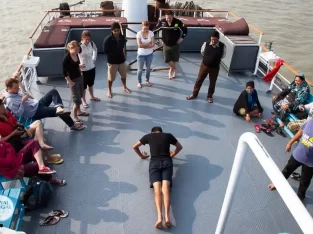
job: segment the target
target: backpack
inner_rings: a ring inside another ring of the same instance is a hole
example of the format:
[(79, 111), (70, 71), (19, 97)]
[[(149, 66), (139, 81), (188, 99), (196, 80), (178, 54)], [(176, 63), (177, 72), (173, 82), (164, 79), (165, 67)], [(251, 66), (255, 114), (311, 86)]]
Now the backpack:
[(27, 209), (31, 209), (32, 210), (47, 206), (49, 200), (52, 193), (52, 188), (50, 184), (48, 182), (37, 179), (34, 179), (32, 183), (27, 189), (23, 197), (23, 203)]

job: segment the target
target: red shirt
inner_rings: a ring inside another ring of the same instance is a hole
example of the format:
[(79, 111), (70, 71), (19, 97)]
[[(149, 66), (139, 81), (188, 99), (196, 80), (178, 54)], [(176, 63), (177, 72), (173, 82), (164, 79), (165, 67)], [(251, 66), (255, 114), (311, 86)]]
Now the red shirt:
[(0, 141), (0, 175), (4, 175), (7, 178), (15, 178), (17, 174), (22, 163), (23, 157), (23, 153), (19, 152), (20, 153), (16, 153), (15, 150), (11, 144), (3, 141)]
[(6, 137), (12, 133), (16, 128), (17, 124), (17, 122), (16, 118), (12, 115), (10, 111), (7, 111), (7, 116), (8, 120), (6, 122), (2, 121), (0, 121), (0, 133), (1, 137)]

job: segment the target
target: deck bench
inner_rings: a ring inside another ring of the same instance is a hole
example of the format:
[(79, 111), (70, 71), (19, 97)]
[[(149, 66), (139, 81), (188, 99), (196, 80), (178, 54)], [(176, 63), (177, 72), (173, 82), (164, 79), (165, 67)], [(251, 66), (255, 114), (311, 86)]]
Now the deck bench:
[(12, 189), (0, 190), (0, 224), (4, 227), (13, 229), (17, 231), (20, 229), (25, 210), (20, 197), (21, 195), (22, 189), (18, 188), (14, 188)]
[(4, 185), (3, 187), (3, 183), (6, 183), (14, 181), (19, 181), (20, 185), (21, 184), (19, 188), (24, 191), (29, 184), (30, 182), (30, 178), (21, 178), (17, 180), (15, 179), (9, 179), (5, 177), (2, 175), (0, 175), (0, 190), (5, 190)]

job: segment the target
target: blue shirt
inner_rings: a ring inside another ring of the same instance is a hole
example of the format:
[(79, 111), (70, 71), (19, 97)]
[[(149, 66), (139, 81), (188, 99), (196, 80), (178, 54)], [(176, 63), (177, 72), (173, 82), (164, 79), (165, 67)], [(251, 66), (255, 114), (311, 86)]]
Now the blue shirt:
[(254, 91), (252, 93), (248, 93), (248, 101), (249, 109), (253, 109), (256, 104), (256, 101), (253, 95)]
[(299, 162), (309, 167), (313, 167), (313, 120), (310, 120), (304, 124), (301, 128), (303, 132), (302, 136), (297, 146), (293, 152), (293, 157)]

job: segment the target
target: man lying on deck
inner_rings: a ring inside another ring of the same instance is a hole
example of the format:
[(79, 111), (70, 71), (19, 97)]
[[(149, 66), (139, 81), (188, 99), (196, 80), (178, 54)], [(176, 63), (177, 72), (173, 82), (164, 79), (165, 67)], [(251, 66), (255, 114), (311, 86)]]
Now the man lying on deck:
[[(178, 154), (183, 147), (173, 135), (169, 133), (163, 133), (161, 127), (153, 127), (150, 134), (143, 136), (133, 147), (136, 153), (143, 159), (145, 159), (149, 157), (146, 152), (141, 152), (138, 148), (142, 145), (149, 144), (151, 157), (149, 168), (150, 183), (152, 183), (154, 188), (156, 209), (157, 209), (157, 221), (155, 227), (159, 229), (162, 228), (162, 193), (163, 195), (164, 206), (165, 214), (165, 227), (171, 227), (172, 225), (170, 218), (170, 186), (172, 182), (173, 169), (173, 165), (172, 158)], [(170, 152), (170, 145), (175, 145), (176, 147), (175, 152)]]
[[(30, 118), (34, 120), (38, 120), (49, 117), (59, 117), (73, 130), (82, 130), (86, 127), (77, 123), (74, 123), (72, 118), (70, 116), (71, 112), (63, 110), (63, 103), (59, 93), (56, 89), (52, 89), (39, 100), (39, 101), (34, 99), (26, 93), (22, 95), (19, 91), (19, 81), (13, 78), (9, 78), (5, 83), (7, 89), (4, 93), (5, 101), (8, 107), (13, 114), (18, 117)], [(53, 107), (49, 107), (52, 102), (56, 105)]]

